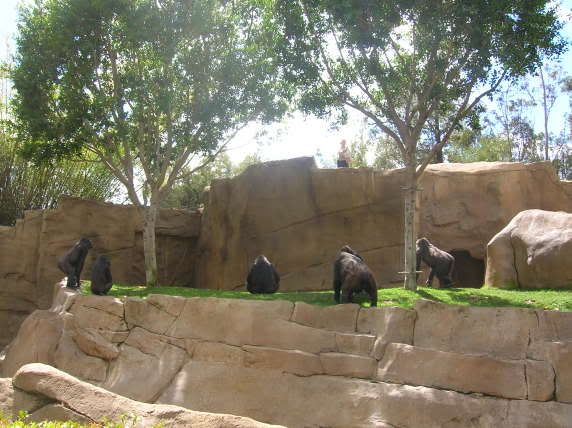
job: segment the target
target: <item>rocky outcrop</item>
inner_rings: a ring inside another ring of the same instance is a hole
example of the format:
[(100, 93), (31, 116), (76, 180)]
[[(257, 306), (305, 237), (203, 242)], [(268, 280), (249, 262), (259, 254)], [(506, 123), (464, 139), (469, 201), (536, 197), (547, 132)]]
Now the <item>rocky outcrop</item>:
[(364, 308), (351, 304), (323, 308), (302, 303), (160, 296), (149, 296), (147, 300), (78, 295), (58, 285), (57, 298), (51, 311), (36, 311), (27, 319), (14, 342), (6, 350), (2, 376), (13, 377), (24, 363), (43, 362), (119, 395), (142, 402), (178, 405), (192, 410), (247, 416), (261, 421), (289, 426), (509, 426), (568, 426), (572, 416), (572, 313), (511, 308), (483, 308), (446, 305), (425, 300), (419, 301), (413, 311), (399, 308)]
[(262, 423), (249, 418), (237, 416), (193, 411), (172, 405), (148, 404), (135, 401), (118, 395), (84, 382), (50, 366), (35, 363), (23, 366), (14, 376), (13, 381), (14, 388), (11, 408), (8, 414), (16, 413), (20, 410), (28, 410), (27, 422), (52, 421), (73, 421), (85, 424), (100, 423), (105, 420), (124, 423), (131, 427), (146, 427), (153, 426), (174, 427), (189, 426), (206, 428), (225, 427), (248, 428), (279, 427)]
[[(402, 282), (403, 256), (403, 198), (404, 175), (402, 170), (342, 169), (317, 169), (311, 157), (253, 165), (236, 178), (215, 181), (208, 192), (203, 215), (182, 210), (161, 210), (156, 227), (159, 283), (171, 285), (192, 285), (199, 288), (242, 289), (251, 263), (256, 255), (263, 253), (275, 262), (282, 277), (281, 290), (322, 290), (331, 288), (332, 261), (342, 245), (349, 244), (362, 254), (373, 271), (380, 287)], [(111, 261), (114, 281), (121, 283), (140, 284), (144, 282), (144, 265), (141, 216), (137, 208), (64, 198), (56, 210), (29, 211), (13, 228), (0, 227), (0, 326), (0, 349), (12, 339), (26, 316), (36, 309), (49, 307), (53, 298), (49, 285), (63, 277), (55, 262), (81, 235), (90, 238), (94, 246), (88, 257), (83, 275), (88, 278), (91, 264), (97, 254), (106, 254)], [(475, 163), (430, 165), (422, 178), (419, 201), (418, 234), (429, 238), (435, 245), (454, 254), (457, 268), (453, 280), (457, 286), (482, 286), (484, 279), (485, 244), (520, 211), (532, 208), (557, 211), (572, 212), (570, 184), (558, 180), (550, 164)]]
[[(137, 208), (71, 198), (61, 198), (58, 209), (38, 211), (27, 211), (14, 227), (0, 227), (0, 326), (0, 350), (4, 347), (15, 335), (26, 316), (36, 309), (49, 307), (52, 302), (52, 288), (44, 284), (52, 284), (65, 276), (57, 269), (57, 260), (81, 237), (88, 237), (94, 245), (87, 257), (83, 272), (83, 279), (89, 279), (91, 264), (98, 255), (104, 254), (110, 259), (113, 277), (117, 283), (144, 284), (145, 277), (142, 232), (142, 218)], [(156, 230), (159, 279), (163, 284), (190, 285), (194, 272), (195, 246), (200, 229), (200, 214), (181, 210), (160, 210)]]
[(527, 210), (519, 213), (498, 233), (491, 240), (487, 246), (487, 256), (486, 285), (502, 288), (568, 288), (572, 287), (572, 227), (572, 213), (537, 210)]
[[(238, 289), (243, 287), (249, 265), (256, 255), (263, 253), (275, 263), (281, 275), (281, 290), (307, 290), (330, 289), (332, 262), (341, 246), (348, 243), (365, 258), (381, 287), (403, 281), (398, 272), (403, 271), (403, 197), (404, 175), (402, 170), (344, 169), (317, 169), (312, 158), (300, 158), (251, 166), (237, 178), (213, 181), (206, 202), (199, 242), (195, 286), (207, 288)], [(550, 164), (483, 163), (430, 165), (423, 176), (420, 186), (418, 229), (419, 236), (426, 236), (437, 246), (456, 255), (457, 271), (453, 279), (457, 285), (482, 286), (484, 277), (484, 262), (486, 243), (520, 211), (533, 208), (572, 212), (572, 200), (563, 183), (558, 180)]]

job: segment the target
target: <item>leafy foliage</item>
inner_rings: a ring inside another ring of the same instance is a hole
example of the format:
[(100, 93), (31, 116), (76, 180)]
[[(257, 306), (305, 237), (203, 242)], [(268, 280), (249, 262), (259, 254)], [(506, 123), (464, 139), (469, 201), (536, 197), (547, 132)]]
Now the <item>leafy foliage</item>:
[(69, 160), (47, 162), (35, 165), (21, 157), (19, 153), (24, 144), (18, 141), (14, 132), (10, 106), (10, 99), (9, 82), (7, 77), (9, 68), (7, 64), (0, 66), (0, 82), (3, 90), (0, 104), (0, 225), (13, 225), (18, 218), (22, 216), (25, 210), (55, 208), (60, 196), (64, 195), (83, 198), (102, 200), (107, 200), (116, 195), (119, 184), (112, 174), (101, 165), (93, 155), (86, 154), (87, 159), (83, 161)]
[(278, 96), (284, 88), (273, 73), (273, 64), (267, 60), (260, 38), (256, 8), (243, 2), (204, 0), (190, 2), (143, 0), (42, 0), (23, 10), (17, 43), (16, 66), (13, 75), (16, 90), (16, 114), (20, 121), (20, 131), (31, 137), (25, 153), (33, 159), (65, 157), (87, 148), (98, 155), (128, 189), (133, 203), (139, 203), (134, 187), (133, 167), (138, 165), (144, 170), (144, 185), (152, 197), (161, 199), (177, 178), (180, 171), (195, 154), (211, 155), (229, 133), (255, 118), (270, 119), (282, 112), (285, 106)]
[(108, 200), (118, 193), (119, 183), (102, 165), (96, 162), (66, 160), (48, 164), (34, 165), (18, 156), (18, 143), (0, 139), (0, 225), (13, 225), (18, 218), (22, 217), (24, 210), (56, 208), (59, 198), (63, 195), (96, 200)]
[[(87, 150), (95, 154), (125, 187), (132, 203), (145, 208), (143, 236), (147, 284), (153, 287), (158, 282), (154, 231), (158, 208), (182, 174), (188, 175), (208, 165), (222, 149), (231, 136), (252, 120), (270, 121), (284, 112), (289, 91), (267, 50), (265, 21), (256, 2), (216, 0), (39, 0), (22, 9), (13, 79), (16, 89), (15, 108), (20, 134), (26, 136), (25, 155), (34, 160), (66, 158)], [(193, 169), (183, 172), (191, 164)]]
[[(138, 417), (136, 416), (123, 415), (118, 422), (106, 420), (96, 423), (91, 423), (85, 424), (72, 421), (53, 421), (27, 422), (28, 412), (24, 411), (20, 411), (14, 421), (0, 413), (0, 428), (125, 428), (134, 426), (136, 424)], [(161, 428), (161, 424), (157, 424), (152, 428)]]
[(262, 162), (257, 153), (249, 155), (241, 162), (237, 165), (234, 165), (227, 154), (223, 153), (216, 158), (213, 162), (202, 169), (180, 180), (174, 185), (173, 189), (163, 203), (164, 207), (194, 209), (198, 209), (203, 203), (202, 199), (205, 189), (216, 179), (230, 178), (239, 174), (250, 165)]

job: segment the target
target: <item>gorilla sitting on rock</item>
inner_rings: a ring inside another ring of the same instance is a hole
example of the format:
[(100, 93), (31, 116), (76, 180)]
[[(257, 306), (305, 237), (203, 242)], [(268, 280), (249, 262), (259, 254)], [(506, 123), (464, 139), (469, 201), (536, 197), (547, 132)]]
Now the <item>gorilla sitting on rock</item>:
[(377, 287), (376, 282), (371, 271), (361, 256), (348, 246), (346, 244), (340, 251), (334, 263), (334, 276), (333, 280), (334, 298), (337, 303), (352, 303), (353, 294), (364, 290), (370, 297), (372, 307), (377, 306)]
[(416, 241), (416, 270), (419, 271), (422, 260), (424, 262), (430, 267), (430, 272), (425, 286), (431, 287), (434, 276), (437, 275), (441, 287), (448, 287), (452, 286), (451, 276), (454, 268), (454, 257), (450, 254), (438, 248), (430, 243), (428, 239), (423, 237)]
[(96, 260), (92, 267), (91, 280), (91, 288), (92, 294), (99, 295), (106, 295), (112, 286), (112, 277), (110, 269), (110, 263), (108, 259), (104, 256), (100, 255)]
[(256, 257), (247, 277), (246, 284), (247, 282), (247, 289), (251, 294), (275, 293), (279, 287), (280, 277), (275, 268), (263, 254)]
[(58, 262), (58, 268), (67, 275), (67, 287), (72, 288), (80, 288), (80, 277), (88, 251), (92, 248), (92, 244), (90, 240), (86, 238), (81, 238)]

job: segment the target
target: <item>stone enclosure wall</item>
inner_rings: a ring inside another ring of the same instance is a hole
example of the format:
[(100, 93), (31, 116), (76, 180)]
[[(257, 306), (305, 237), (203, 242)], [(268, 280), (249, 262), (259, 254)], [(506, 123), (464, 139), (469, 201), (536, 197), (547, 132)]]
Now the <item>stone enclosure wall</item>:
[[(213, 182), (205, 205), (198, 247), (195, 286), (222, 289), (241, 289), (254, 256), (263, 253), (276, 265), (281, 277), (281, 290), (304, 290), (331, 289), (332, 261), (341, 247), (347, 243), (362, 255), (374, 273), (379, 286), (388, 286), (402, 281), (403, 259), (403, 199), (404, 175), (402, 170), (344, 169), (317, 169), (312, 158), (300, 158), (251, 166), (237, 178)], [(484, 278), (484, 261), (487, 242), (522, 210), (536, 208), (551, 211), (572, 211), (571, 184), (559, 181), (550, 163), (525, 164), (480, 162), (469, 164), (442, 164), (429, 166), (420, 183), (422, 190), (419, 199), (418, 237), (426, 236), (437, 246), (456, 255), (457, 276), (453, 278), (458, 286), (482, 286)]]
[[(223, 289), (243, 289), (248, 270), (255, 256), (262, 253), (275, 263), (282, 277), (281, 290), (322, 290), (331, 288), (332, 262), (341, 246), (348, 244), (362, 254), (373, 271), (379, 286), (389, 286), (400, 282), (403, 263), (403, 170), (378, 171), (368, 168), (318, 169), (311, 157), (252, 165), (237, 178), (214, 181), (207, 196), (203, 213), (180, 210), (161, 210), (157, 226), (159, 280), (164, 284)], [(144, 263), (142, 243), (142, 218), (137, 208), (67, 198), (62, 200), (58, 209), (29, 212), (12, 228), (0, 227), (0, 325), (8, 326), (0, 331), (0, 350), (13, 337), (24, 318), (35, 309), (49, 307), (52, 297), (50, 287), (45, 286), (61, 279), (62, 275), (57, 268), (57, 260), (82, 236), (90, 238), (95, 246), (89, 253), (83, 277), (88, 279), (91, 263), (99, 253), (110, 257), (114, 281), (141, 285), (144, 281)], [(528, 208), (572, 212), (572, 184), (558, 180), (550, 164), (476, 163), (472, 164), (446, 164), (429, 166), (421, 182), (418, 225), (419, 236), (426, 236), (437, 246), (453, 253), (456, 258), (456, 275), (453, 279), (458, 286), (481, 286), (484, 279), (484, 257), (487, 242), (519, 212)]]
[[(52, 288), (43, 284), (58, 282), (64, 275), (57, 267), (57, 259), (65, 254), (80, 237), (87, 237), (92, 241), (93, 247), (88, 254), (82, 277), (88, 280), (91, 270), (91, 264), (98, 255), (106, 255), (111, 260), (114, 283), (143, 284), (145, 279), (142, 231), (142, 218), (136, 207), (116, 205), (70, 198), (63, 198), (56, 210), (30, 211), (13, 227), (0, 227), (0, 326), (0, 349), (4, 347), (15, 334), (24, 318), (37, 308), (48, 308), (52, 301)], [(182, 210), (160, 210), (157, 226), (157, 254), (159, 269), (159, 280), (165, 283), (179, 285), (190, 285), (194, 274), (195, 247), (200, 229), (200, 215)]]
[(302, 303), (178, 297), (151, 295), (146, 300), (78, 295), (59, 286), (52, 310), (37, 311), (27, 318), (1, 363), (1, 376), (11, 377), (26, 363), (43, 362), (118, 394), (141, 402), (178, 405), (192, 410), (247, 416), (263, 422), (290, 426), (398, 426), (402, 427), (447, 426), (566, 427), (572, 419), (572, 313), (510, 308), (484, 308), (452, 306), (421, 300), (412, 311), (399, 308), (361, 308), (353, 303), (323, 308)]

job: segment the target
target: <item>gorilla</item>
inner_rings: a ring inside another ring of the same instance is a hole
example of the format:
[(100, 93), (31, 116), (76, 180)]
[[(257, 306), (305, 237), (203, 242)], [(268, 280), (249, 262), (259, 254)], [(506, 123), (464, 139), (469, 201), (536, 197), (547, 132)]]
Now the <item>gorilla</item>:
[(454, 257), (450, 254), (438, 248), (430, 243), (428, 239), (423, 237), (416, 241), (416, 271), (420, 270), (421, 261), (425, 262), (430, 268), (430, 272), (425, 286), (431, 286), (434, 276), (437, 275), (441, 287), (448, 287), (452, 286), (451, 276), (454, 266)]
[(260, 255), (256, 257), (247, 277), (246, 282), (248, 291), (253, 294), (262, 293), (274, 293), (278, 290), (280, 279), (279, 275), (274, 267), (264, 255)]
[(108, 259), (104, 256), (100, 255), (96, 260), (92, 267), (91, 280), (91, 288), (92, 294), (99, 295), (106, 295), (112, 286), (112, 277), (110, 269), (110, 263)]
[(58, 264), (58, 268), (67, 275), (67, 287), (72, 288), (79, 288), (80, 284), (80, 277), (88, 251), (92, 248), (92, 244), (90, 240), (86, 238), (82, 238), (77, 242), (76, 242), (69, 252), (59, 259)]
[(353, 294), (364, 290), (370, 297), (372, 307), (377, 306), (377, 285), (372, 273), (361, 256), (348, 246), (344, 245), (341, 249), (334, 263), (333, 285), (334, 291), (334, 298), (337, 303), (351, 303)]

